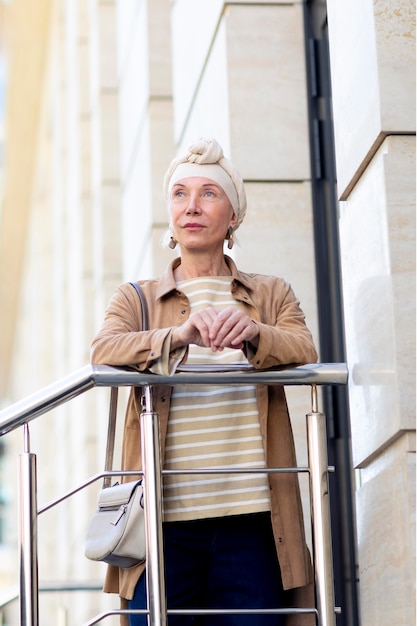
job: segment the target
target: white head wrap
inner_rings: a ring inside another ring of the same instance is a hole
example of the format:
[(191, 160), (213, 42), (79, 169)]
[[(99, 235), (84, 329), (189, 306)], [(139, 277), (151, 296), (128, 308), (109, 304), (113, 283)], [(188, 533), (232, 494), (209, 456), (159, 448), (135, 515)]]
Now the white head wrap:
[(203, 177), (211, 179), (221, 186), (230, 201), (237, 218), (234, 230), (238, 228), (245, 216), (247, 201), (242, 177), (231, 161), (224, 157), (222, 146), (213, 138), (201, 138), (191, 144), (186, 155), (173, 159), (164, 177), (163, 188), (166, 199), (169, 200), (172, 187), (179, 180), (189, 177)]

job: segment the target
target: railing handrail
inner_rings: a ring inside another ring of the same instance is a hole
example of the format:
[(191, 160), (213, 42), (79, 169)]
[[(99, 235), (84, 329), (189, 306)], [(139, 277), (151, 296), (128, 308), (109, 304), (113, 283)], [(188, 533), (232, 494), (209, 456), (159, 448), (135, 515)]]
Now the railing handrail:
[(312, 385), (346, 385), (348, 377), (348, 371), (345, 363), (318, 363), (277, 369), (259, 370), (248, 368), (225, 367), (216, 370), (199, 366), (194, 369), (186, 368), (170, 376), (158, 375), (146, 372), (140, 372), (102, 365), (87, 365), (0, 411), (0, 437), (26, 424), (43, 414), (94, 387), (109, 387), (140, 386), (156, 384), (161, 385), (174, 385), (180, 382), (186, 384), (209, 384), (218, 379), (219, 372), (225, 375), (229, 384), (242, 384), (242, 382), (253, 384)]
[[(317, 385), (346, 385), (348, 378), (347, 366), (343, 363), (321, 363), (264, 370), (257, 370), (249, 366), (225, 366), (221, 368), (210, 366), (187, 366), (171, 377), (107, 366), (86, 366), (12, 405), (0, 412), (0, 437), (23, 425), (25, 450), (19, 457), (19, 480), (20, 490), (19, 529), (20, 595), (22, 624), (26, 626), (38, 626), (38, 603), (39, 587), (37, 561), (37, 515), (78, 491), (78, 487), (38, 511), (37, 503), (36, 455), (31, 453), (28, 422), (95, 387), (111, 387), (108, 437), (111, 432), (110, 423), (117, 406), (117, 387), (143, 386), (143, 406), (141, 415), (142, 443), (144, 450), (145, 500), (147, 556), (147, 581), (150, 592), (148, 612), (156, 626), (166, 626), (166, 612), (163, 573), (162, 527), (162, 473), (159, 442), (159, 420), (152, 403), (152, 389), (153, 385), (202, 384), (216, 384), (220, 382), (230, 384), (307, 385), (311, 386), (311, 411), (307, 415), (308, 468), (290, 468), (296, 471), (307, 469), (310, 476), (310, 493), (317, 593), (317, 608), (305, 610), (319, 615), (319, 626), (335, 626), (332, 556), (327, 478), (328, 473), (326, 427), (325, 415), (318, 410)], [(88, 625), (98, 623), (96, 617)], [(284, 471), (281, 467), (272, 471)]]

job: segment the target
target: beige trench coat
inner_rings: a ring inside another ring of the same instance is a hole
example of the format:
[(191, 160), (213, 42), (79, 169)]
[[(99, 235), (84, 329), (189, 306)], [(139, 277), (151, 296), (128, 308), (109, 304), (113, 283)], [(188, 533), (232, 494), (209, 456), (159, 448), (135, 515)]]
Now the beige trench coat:
[[(181, 325), (191, 312), (187, 296), (177, 289), (173, 272), (181, 259), (174, 259), (160, 280), (140, 281), (148, 301), (151, 330), (141, 333), (141, 315), (139, 299), (131, 285), (125, 284), (116, 289), (107, 308), (103, 326), (93, 341), (91, 351), (91, 363), (133, 367), (139, 370), (146, 370), (161, 356), (163, 345), (173, 327)], [(310, 331), (306, 327), (303, 313), (289, 284), (282, 279), (258, 274), (249, 274), (238, 271), (233, 261), (226, 257), (233, 278), (232, 285), (233, 296), (244, 305), (249, 316), (258, 323), (260, 330), (258, 350), (254, 354), (247, 352), (247, 358), (256, 369), (263, 369), (275, 366), (316, 362), (317, 356)], [(288, 606), (309, 607), (314, 605), (311, 562), (305, 541), (303, 517), (297, 476), (293, 474), (273, 474), (269, 474), (272, 523), (284, 589), (293, 591), (289, 594)], [(294, 442), (283, 386), (258, 385), (257, 396), (261, 430), (268, 467), (292, 467), (296, 465)], [(131, 470), (141, 468), (139, 417), (140, 409), (140, 389), (132, 389), (127, 407), (124, 431), (122, 462), (123, 469)], [(109, 566), (104, 587), (104, 591), (118, 593), (126, 609), (126, 601), (132, 598), (136, 584), (144, 569), (144, 564), (127, 570)], [(163, 459), (169, 411), (171, 387), (157, 385), (154, 389), (154, 407), (160, 416), (161, 450)], [(311, 615), (287, 617), (287, 625), (304, 626), (316, 623)]]

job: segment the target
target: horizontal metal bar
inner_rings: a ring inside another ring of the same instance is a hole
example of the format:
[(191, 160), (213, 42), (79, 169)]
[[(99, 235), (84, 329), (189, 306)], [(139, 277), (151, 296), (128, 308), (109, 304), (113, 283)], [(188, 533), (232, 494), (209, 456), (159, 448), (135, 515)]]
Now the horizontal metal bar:
[(49, 581), (40, 583), (39, 590), (44, 593), (66, 592), (89, 591), (103, 591), (103, 581), (57, 581)]
[[(74, 592), (80, 591), (101, 592), (103, 588), (103, 581), (70, 581), (54, 581), (40, 582), (39, 587), (39, 591), (43, 593)], [(17, 600), (19, 596), (19, 586), (15, 585), (0, 595), (0, 610), (9, 604)], [(146, 614), (150, 612), (146, 609), (138, 610), (133, 613), (127, 610), (119, 610), (115, 609), (97, 616), (92, 620), (102, 619), (107, 616), (118, 614)], [(187, 609), (177, 610), (168, 610), (168, 614), (210, 614), (215, 611)], [(316, 609), (289, 609), (285, 611), (281, 609), (279, 612), (304, 613), (310, 613), (317, 612)], [(335, 607), (335, 613), (341, 613), (341, 607)], [(275, 610), (258, 610), (257, 613), (271, 611)], [(232, 613), (246, 612), (237, 610)], [(93, 621), (88, 624), (98, 623)]]
[[(162, 470), (162, 475), (193, 475), (206, 474), (210, 475), (215, 474), (236, 474), (291, 473), (309, 473), (309, 468), (304, 466), (298, 467), (266, 468), (224, 468), (220, 467), (171, 470)], [(61, 496), (38, 508), (38, 515), (42, 514), (86, 487), (100, 479), (106, 477), (131, 476), (137, 476), (143, 473), (141, 470), (108, 470), (94, 475), (82, 483), (72, 489)], [(327, 471), (331, 472), (335, 470), (334, 466), (329, 466)]]
[(0, 412), (0, 436), (1, 436), (31, 421), (35, 418), (76, 397), (91, 388), (95, 386), (91, 366), (85, 366), (85, 367), (30, 395), (24, 399), (13, 404)]
[(149, 615), (149, 610), (142, 610), (112, 609), (114, 610), (109, 610), (98, 614), (82, 626), (92, 626), (100, 622), (107, 617), (110, 617), (114, 615)]
[(270, 468), (265, 467), (263, 468), (241, 468), (237, 467), (233, 468), (219, 467), (214, 467), (212, 468), (197, 468), (189, 469), (167, 470), (162, 470), (162, 475), (181, 475), (218, 474), (241, 474), (274, 473), (309, 473), (309, 467), (292, 467)]
[(343, 385), (347, 383), (348, 372), (346, 364), (342, 363), (326, 364), (319, 363), (294, 367), (259, 370), (253, 368), (232, 366), (219, 368), (198, 366), (199, 367), (184, 367), (171, 376), (153, 374), (148, 372), (137, 372), (103, 366), (92, 366), (92, 373), (96, 386), (131, 386), (193, 384), (215, 384), (224, 383), (240, 385), (245, 384), (318, 385)]
[(67, 499), (87, 486), (102, 478), (106, 477), (131, 476), (136, 476), (144, 474), (140, 469), (136, 470), (110, 470), (94, 475), (76, 487), (67, 492), (61, 496), (41, 507), (37, 511), (38, 515), (45, 512), (61, 502)]
[(269, 609), (172, 609), (167, 611), (167, 615), (246, 615), (256, 615), (260, 614), (269, 615), (287, 615), (317, 614), (317, 608), (304, 608), (300, 609), (292, 608), (271, 608)]
[[(170, 470), (162, 470), (162, 475), (192, 475), (241, 474), (288, 473), (309, 473), (309, 467), (299, 467), (267, 468), (225, 468), (221, 467), (188, 469)], [(141, 470), (108, 470), (92, 476), (67, 492), (57, 498), (38, 508), (38, 515), (44, 513), (86, 487), (105, 477), (132, 476), (137, 476), (143, 473)], [(335, 470), (333, 467), (328, 467), (329, 471)]]
[[(282, 609), (209, 609), (168, 609), (167, 614), (170, 615), (219, 615), (248, 614), (250, 615), (265, 614), (300, 615), (305, 614), (313, 614), (318, 615), (318, 610), (315, 608), (284, 608)], [(334, 607), (334, 613), (341, 613), (341, 607)]]
[(227, 381), (228, 384), (242, 384), (319, 385), (343, 385), (347, 383), (348, 373), (346, 363), (335, 363), (325, 364), (321, 363), (293, 367), (258, 371), (253, 368), (224, 367), (220, 369), (199, 367), (194, 369), (184, 367), (182, 371), (171, 376), (164, 376), (127, 370), (103, 365), (99, 366), (88, 365), (44, 388), (22, 400), (15, 403), (0, 412), (0, 436), (5, 434), (31, 421), (41, 415), (94, 387), (111, 386), (115, 387), (153, 385), (168, 385), (173, 386), (179, 383), (190, 384), (216, 384)]
[[(196, 609), (188, 610), (184, 609), (180, 610), (168, 610), (167, 615), (231, 615), (246, 614), (250, 615), (267, 614), (279, 614), (298, 615), (313, 614), (317, 616), (317, 610), (314, 608), (294, 609), (246, 609), (224, 610), (218, 609), (208, 610), (200, 610)], [(150, 613), (146, 610), (138, 610), (116, 609), (104, 612), (97, 615), (91, 620), (84, 624), (84, 626), (92, 626), (98, 623), (107, 617), (118, 615), (122, 615), (126, 616), (131, 615), (145, 615)]]
[[(103, 587), (103, 581), (48, 581), (48, 582), (39, 582), (39, 591), (43, 593), (89, 591), (102, 591)], [(9, 604), (16, 601), (18, 599), (20, 594), (18, 585), (14, 585), (0, 595), (0, 610)]]

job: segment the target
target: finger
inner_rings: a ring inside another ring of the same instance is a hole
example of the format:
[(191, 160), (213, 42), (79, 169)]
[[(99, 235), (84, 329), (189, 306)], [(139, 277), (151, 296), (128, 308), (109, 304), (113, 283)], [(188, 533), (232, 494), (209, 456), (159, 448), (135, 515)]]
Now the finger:
[(240, 344), (245, 333), (245, 329), (248, 323), (249, 319), (247, 316), (239, 312), (239, 314), (234, 313), (230, 313), (219, 328), (216, 334), (215, 333), (216, 327), (212, 327), (210, 334), (212, 345), (219, 349), (226, 347), (234, 347), (239, 344)]
[(212, 342), (220, 348), (229, 347), (235, 348), (239, 345), (245, 340), (247, 332), (246, 333), (246, 328), (240, 321), (238, 324), (233, 326), (229, 332), (224, 336), (220, 338), (218, 335)]
[(190, 316), (190, 321), (192, 318), (192, 323), (197, 330), (200, 336), (201, 342), (200, 340), (199, 345), (203, 345), (205, 347), (210, 347), (211, 342), (209, 337), (210, 329), (214, 320), (217, 316), (217, 312), (213, 308), (208, 307)]
[[(257, 339), (259, 336), (259, 328), (255, 321), (244, 313), (242, 311), (236, 322), (231, 327), (229, 332), (222, 337), (220, 332), (212, 341), (220, 349), (223, 347), (242, 348), (245, 341), (254, 342), (257, 346)], [(227, 326), (227, 322), (222, 326), (224, 331)], [(235, 321), (232, 316), (229, 321), (233, 322)]]
[(227, 307), (227, 308), (218, 313), (211, 326), (210, 331), (210, 338), (213, 339), (216, 337), (224, 337), (231, 330), (238, 320), (241, 312), (231, 307)]
[(232, 345), (234, 346), (238, 344), (242, 344), (245, 342), (252, 342), (256, 347), (258, 344), (259, 332), (259, 328), (256, 322), (250, 318), (249, 318), (247, 323), (244, 328), (242, 332), (231, 341)]

